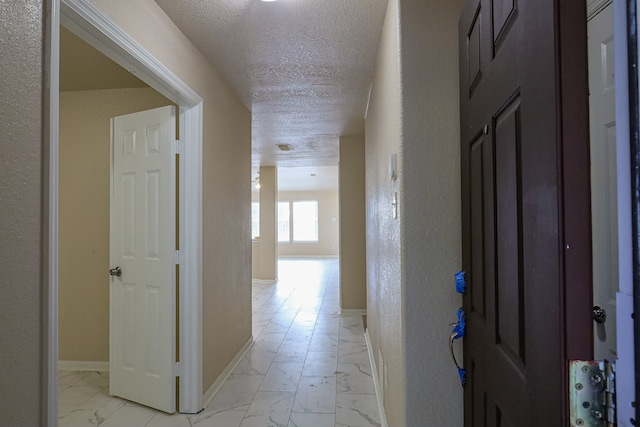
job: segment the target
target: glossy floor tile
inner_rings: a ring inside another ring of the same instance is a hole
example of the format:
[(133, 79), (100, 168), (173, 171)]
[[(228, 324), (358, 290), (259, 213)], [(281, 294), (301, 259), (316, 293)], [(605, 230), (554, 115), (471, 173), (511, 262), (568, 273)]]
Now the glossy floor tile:
[(334, 259), (291, 259), (279, 260), (279, 282), (275, 284), (253, 283), (253, 329), (254, 343), (214, 398), (200, 414), (166, 414), (108, 395), (108, 373), (59, 371), (59, 427), (112, 426), (141, 427), (343, 427), (376, 427), (381, 426), (365, 339), (362, 315), (339, 315), (338, 261)]

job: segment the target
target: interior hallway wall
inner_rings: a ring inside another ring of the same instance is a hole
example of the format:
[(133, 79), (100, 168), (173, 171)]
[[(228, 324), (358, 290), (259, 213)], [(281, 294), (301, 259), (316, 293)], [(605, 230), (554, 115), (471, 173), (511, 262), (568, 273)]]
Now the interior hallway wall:
[(400, 0), (400, 41), (403, 103), (402, 148), (403, 167), (401, 205), (402, 246), (407, 378), (407, 425), (438, 426), (463, 426), (463, 390), (449, 351), (448, 338), (451, 328), (450, 323), (457, 320), (456, 312), (462, 303), (462, 297), (455, 292), (454, 274), (461, 269), (461, 212), (459, 134), (458, 23), (462, 0)]
[(366, 243), (365, 206), (365, 139), (363, 134), (358, 136), (346, 136), (340, 138), (339, 191), (340, 223), (340, 305), (342, 310), (359, 309), (366, 309)]
[(258, 279), (259, 275), (260, 261), (260, 244), (259, 240), (252, 240), (252, 279)]
[(44, 32), (44, 7), (47, 3), (40, 0), (0, 1), (0, 41), (1, 72), (0, 76), (0, 131), (2, 138), (0, 146), (0, 234), (2, 241), (0, 246), (0, 344), (2, 359), (0, 368), (0, 426), (43, 426), (46, 410), (47, 372), (45, 368), (47, 350), (46, 341), (47, 322), (43, 315), (48, 295), (47, 260), (48, 254), (41, 249), (48, 246), (48, 227), (41, 222), (48, 217), (43, 187), (48, 182), (42, 175), (43, 163), (48, 159), (43, 135), (46, 127), (43, 105), (45, 101), (43, 84)]
[(203, 291), (202, 297), (203, 315), (203, 392), (209, 388), (251, 336), (251, 233), (250, 204), (251, 114), (216, 70), (190, 42), (153, 0), (90, 0), (96, 6), (203, 98), (203, 211), (202, 259)]
[[(406, 426), (406, 358), (404, 322), (404, 298), (401, 280), (401, 247), (400, 218), (393, 218), (393, 196), (401, 191), (403, 173), (402, 142), (402, 117), (399, 33), (398, 0), (389, 0), (382, 33), (375, 72), (365, 124), (366, 246), (367, 308), (367, 327), (372, 345), (379, 379), (383, 377), (383, 364), (387, 364), (388, 382), (384, 390), (384, 404), (389, 426)], [(389, 180), (389, 155), (397, 152), (397, 181)]]
[(258, 275), (258, 279), (275, 281), (278, 277), (277, 262), (277, 205), (278, 195), (277, 168), (272, 166), (260, 167), (260, 203), (259, 207), (260, 213), (260, 238), (257, 247), (259, 252)]
[(137, 88), (63, 92), (60, 93), (59, 227), (59, 359), (69, 361), (109, 361), (109, 282), (110, 196), (110, 121), (112, 117), (172, 104), (171, 102), (151, 88)]
[[(384, 394), (389, 426), (461, 426), (463, 422), (463, 395), (457, 371), (450, 357), (447, 339), (462, 299), (454, 290), (454, 274), (461, 266), (459, 122), (457, 23), (462, 1), (443, 2), (436, 0), (389, 0), (387, 13), (366, 124), (367, 206), (367, 265), (369, 329), (376, 357), (379, 349), (388, 368), (388, 384)], [(390, 182), (388, 168), (389, 154), (398, 152), (398, 183)], [(399, 219), (392, 219), (392, 200), (397, 191), (399, 202)]]

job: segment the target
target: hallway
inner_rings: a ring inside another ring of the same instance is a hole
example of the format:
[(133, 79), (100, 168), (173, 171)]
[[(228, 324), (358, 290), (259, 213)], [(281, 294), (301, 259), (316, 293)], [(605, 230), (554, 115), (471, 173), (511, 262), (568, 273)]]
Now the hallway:
[(380, 420), (364, 333), (362, 315), (339, 315), (339, 268), (337, 259), (290, 259), (279, 260), (279, 282), (275, 284), (253, 283), (253, 329), (254, 343), (209, 405), (199, 414), (191, 415), (175, 414), (171, 416), (108, 395), (108, 373), (59, 372), (59, 426), (117, 426), (176, 427), (187, 426), (210, 427), (266, 427), (270, 426), (299, 427), (380, 427)]

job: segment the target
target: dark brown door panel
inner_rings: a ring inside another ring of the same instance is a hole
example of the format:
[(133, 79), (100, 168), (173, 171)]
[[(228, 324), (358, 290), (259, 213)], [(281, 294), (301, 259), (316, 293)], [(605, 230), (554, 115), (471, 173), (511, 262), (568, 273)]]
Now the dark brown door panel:
[[(588, 215), (588, 200), (575, 200), (565, 196), (570, 189), (565, 178), (567, 136), (563, 128), (584, 122), (585, 133), (576, 135), (581, 141), (571, 140), (573, 155), (582, 160), (589, 149), (587, 136), (588, 112), (580, 106), (587, 101), (587, 90), (568, 92), (567, 57), (572, 57), (571, 68), (577, 79), (586, 74), (586, 56), (582, 63), (579, 56), (582, 42), (586, 47), (586, 25), (583, 39), (573, 37), (574, 51), (560, 41), (565, 31), (581, 31), (585, 2), (565, 0), (561, 10), (558, 0), (468, 0), (459, 20), (460, 66), (463, 262), (468, 284), (463, 304), (467, 315), (467, 333), (463, 341), (468, 383), (465, 388), (465, 426), (481, 427), (488, 426), (563, 426), (566, 415), (565, 404), (567, 345), (567, 291), (576, 289), (565, 272), (573, 267), (565, 253), (567, 209), (574, 213), (581, 209)], [(572, 178), (582, 190), (589, 187), (588, 161), (571, 164)], [(578, 245), (588, 247), (590, 236), (579, 231), (570, 237)], [(579, 258), (583, 269), (590, 269), (588, 250)], [(590, 328), (584, 322), (574, 328)], [(590, 289), (590, 283), (583, 284), (583, 289)]]

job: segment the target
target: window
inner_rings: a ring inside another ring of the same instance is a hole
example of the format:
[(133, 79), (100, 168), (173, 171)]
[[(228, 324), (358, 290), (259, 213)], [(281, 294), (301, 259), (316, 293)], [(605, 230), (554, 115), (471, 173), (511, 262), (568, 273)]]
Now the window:
[(318, 201), (293, 201), (293, 238), (294, 242), (318, 242)]
[(280, 201), (278, 204), (278, 242), (282, 243), (297, 242), (318, 242), (318, 201)]
[(252, 201), (251, 208), (251, 236), (252, 240), (257, 238), (260, 234), (260, 206), (259, 202)]
[(290, 242), (290, 203), (287, 201), (283, 202), (278, 202), (278, 242)]

